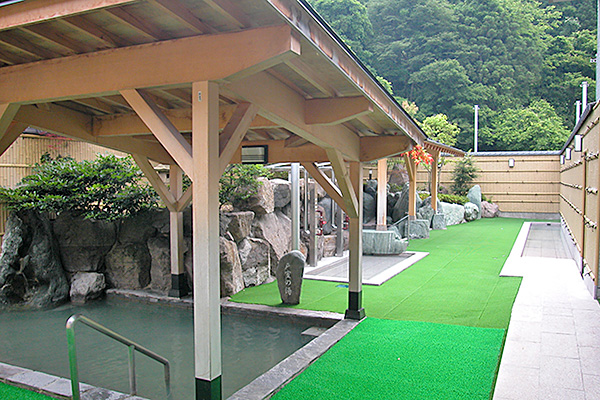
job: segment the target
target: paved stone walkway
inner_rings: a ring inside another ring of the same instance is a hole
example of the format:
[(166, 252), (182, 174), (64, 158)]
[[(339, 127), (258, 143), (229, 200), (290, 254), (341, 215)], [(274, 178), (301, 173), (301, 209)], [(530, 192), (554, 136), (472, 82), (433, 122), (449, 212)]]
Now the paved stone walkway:
[(513, 308), (493, 400), (517, 399), (521, 400), (536, 399), (585, 400), (600, 399), (600, 305), (590, 294), (584, 284), (574, 261), (567, 259), (522, 256), (526, 233), (519, 236), (501, 274), (505, 276), (522, 276), (523, 280)]

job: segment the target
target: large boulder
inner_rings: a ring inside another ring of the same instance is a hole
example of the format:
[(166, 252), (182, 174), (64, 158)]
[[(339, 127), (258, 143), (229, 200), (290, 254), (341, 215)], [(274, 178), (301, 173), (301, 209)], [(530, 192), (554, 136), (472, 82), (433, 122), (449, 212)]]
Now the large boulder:
[(318, 205), (323, 213), (323, 217), (326, 223), (321, 227), (324, 235), (328, 235), (332, 233), (332, 224), (333, 220), (332, 213), (332, 208), (337, 209), (336, 205), (330, 197), (325, 197), (319, 201)]
[(376, 196), (366, 192), (363, 195), (363, 223), (366, 223), (376, 219), (377, 213), (377, 205)]
[(103, 274), (92, 272), (78, 272), (73, 276), (70, 289), (70, 298), (72, 303), (79, 304), (83, 304), (99, 298), (103, 295), (106, 285), (105, 278)]
[(252, 231), (254, 237), (266, 240), (270, 245), (272, 249), (273, 263), (277, 263), (291, 248), (291, 220), (281, 212), (277, 211), (276, 212), (263, 215), (254, 219)]
[(243, 211), (239, 212), (227, 213), (221, 215), (227, 218), (229, 222), (226, 229), (232, 236), (237, 243), (239, 243), (251, 234), (252, 222), (255, 216), (255, 213), (251, 211)]
[(118, 231), (117, 242), (124, 244), (132, 243), (145, 245), (148, 239), (154, 235), (157, 231), (153, 224), (156, 216), (156, 212), (148, 211), (133, 215), (121, 221), (121, 224)]
[(486, 201), (482, 201), (481, 206), (481, 217), (484, 218), (493, 218), (498, 216), (499, 212), (499, 206), (496, 204), (490, 203)]
[(433, 215), (431, 223), (431, 228), (434, 230), (443, 230), (447, 229), (446, 220), (444, 214), (443, 214), (438, 213)]
[(270, 181), (273, 188), (274, 198), (274, 208), (282, 208), (289, 204), (291, 200), (291, 184), (289, 181), (281, 179), (273, 179)]
[(323, 235), (323, 257), (331, 257), (335, 255), (336, 253), (337, 236), (335, 235)]
[(146, 243), (116, 243), (106, 257), (106, 276), (111, 287), (134, 290), (146, 288), (150, 282), (151, 256)]
[(220, 293), (222, 297), (232, 295), (242, 290), (244, 286), (242, 275), (242, 269), (237, 247), (235, 243), (222, 237), (219, 237), (220, 257)]
[[(421, 206), (420, 206), (421, 208), (427, 206), (427, 205), (431, 206), (432, 199), (431, 196), (430, 196), (422, 200)], [(437, 210), (440, 211), (442, 210), (441, 202), (438, 198), (437, 203)]]
[(431, 222), (428, 220), (424, 220), (417, 219), (409, 221), (409, 227), (409, 239), (422, 239), (429, 238), (430, 224)]
[(58, 251), (55, 245), (49, 220), (35, 211), (10, 212), (6, 227), (0, 259), (0, 304), (9, 305), (22, 305), (27, 307), (42, 308), (60, 304), (68, 299), (69, 285), (62, 267)]
[(105, 257), (116, 242), (117, 234), (117, 227), (116, 223), (104, 221), (98, 221), (86, 219), (76, 216), (68, 212), (62, 212), (53, 223), (53, 229), (63, 267), (68, 272), (76, 272), (80, 271), (89, 272), (98, 272), (103, 270)]
[(244, 203), (242, 209), (250, 210), (254, 212), (258, 217), (273, 212), (275, 207), (273, 186), (267, 178), (260, 177), (256, 179), (260, 182), (259, 183), (256, 193), (247, 199)]
[(476, 205), (478, 212), (476, 220), (481, 218), (481, 211), (482, 207), (481, 206), (482, 198), (481, 189), (479, 185), (475, 185), (468, 191), (467, 196), (470, 202)]
[(420, 220), (424, 220), (429, 221), (430, 225), (435, 212), (431, 206), (431, 204), (427, 204), (419, 208), (419, 209), (416, 214), (416, 218)]
[(368, 179), (363, 186), (363, 192), (366, 193), (370, 194), (371, 196), (376, 197), (377, 195), (378, 181), (374, 179)]
[(477, 207), (474, 203), (468, 202), (464, 205), (464, 217), (467, 222), (473, 221), (477, 219), (480, 215), (479, 209)]
[(364, 229), (362, 234), (363, 244), (363, 254), (368, 255), (385, 255), (400, 254), (405, 251), (408, 246), (408, 240), (401, 238), (395, 229), (385, 231), (371, 230)]
[(407, 182), (403, 187), (402, 191), (392, 211), (392, 218), (394, 222), (398, 221), (408, 214), (409, 204), (409, 185)]
[(149, 252), (151, 256), (151, 266), (150, 271), (151, 283), (151, 287), (153, 290), (164, 294), (168, 293), (171, 288), (171, 276), (170, 243), (170, 238), (163, 236), (158, 236), (149, 239), (147, 243)]
[(244, 287), (256, 286), (268, 281), (271, 275), (271, 260), (270, 253), (271, 249), (268, 243), (264, 239), (248, 238), (239, 243), (238, 248), (241, 264), (243, 283)]
[(449, 226), (459, 224), (465, 221), (464, 217), (465, 211), (464, 206), (456, 204), (453, 204), (442, 202), (442, 210), (446, 220), (446, 225)]

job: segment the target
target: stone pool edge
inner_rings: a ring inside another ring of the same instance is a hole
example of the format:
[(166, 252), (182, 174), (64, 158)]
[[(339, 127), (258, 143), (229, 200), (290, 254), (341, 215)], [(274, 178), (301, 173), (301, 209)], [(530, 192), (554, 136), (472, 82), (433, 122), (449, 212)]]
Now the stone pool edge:
[[(0, 382), (39, 393), (58, 399), (70, 400), (72, 398), (71, 381), (68, 379), (4, 363), (0, 363)], [(92, 386), (84, 383), (80, 383), (81, 400), (98, 400), (102, 399), (119, 400), (148, 400), (141, 397)]]
[[(345, 320), (343, 314), (324, 311), (317, 311), (230, 302), (228, 298), (221, 298), (221, 312), (228, 314), (257, 315), (271, 317), (284, 317), (301, 320), (309, 320), (316, 325), (329, 328), (324, 333), (314, 339), (228, 398), (228, 400), (261, 400), (270, 398), (352, 330), (361, 321)], [(44, 394), (57, 399), (70, 400), (72, 395), (70, 379), (55, 376), (0, 362), (0, 382)], [(142, 291), (109, 289), (106, 297), (124, 297), (132, 300), (173, 305), (173, 306), (193, 308), (193, 299), (183, 299), (171, 298), (158, 294)], [(81, 400), (148, 400), (141, 397), (122, 393), (81, 383)]]
[(341, 320), (322, 334), (304, 346), (244, 387), (232, 395), (226, 400), (260, 400), (269, 399), (283, 387), (297, 376), (359, 324), (361, 321), (351, 320)]

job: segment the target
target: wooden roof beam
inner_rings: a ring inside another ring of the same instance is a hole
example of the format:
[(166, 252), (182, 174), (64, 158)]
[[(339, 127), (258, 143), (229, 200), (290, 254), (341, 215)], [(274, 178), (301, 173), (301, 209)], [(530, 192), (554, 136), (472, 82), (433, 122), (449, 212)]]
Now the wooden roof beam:
[(361, 137), (360, 139), (361, 151), (361, 162), (368, 162), (390, 157), (396, 156), (409, 150), (412, 149), (413, 143), (411, 139), (407, 136), (403, 135), (391, 136), (369, 136)]
[(262, 141), (243, 141), (231, 159), (230, 163), (241, 163), (241, 146), (268, 146), (268, 163), (310, 162), (328, 162), (329, 160), (325, 151), (325, 150), (311, 143), (305, 145), (300, 147), (285, 147), (285, 140), (266, 140)]
[(305, 120), (307, 124), (316, 125), (329, 125), (340, 124), (363, 115), (367, 115), (373, 111), (373, 105), (364, 97), (360, 96), (358, 97), (346, 97), (322, 99), (313, 99), (305, 101)]
[(9, 129), (13, 123), (14, 118), (20, 108), (19, 105), (13, 104), (0, 104), (0, 155), (12, 144), (18, 135), (15, 136), (15, 129)]
[[(197, 81), (234, 80), (252, 75), (300, 54), (300, 44), (288, 26), (283, 25), (215, 35), (204, 35), (108, 50), (93, 53), (37, 62), (33, 64), (0, 68), (0, 103), (16, 102), (30, 103), (117, 94), (119, 90), (130, 88), (166, 87)], [(184, 62), (175, 61), (181, 54), (192, 55)]]
[(175, 162), (172, 158), (159, 143), (151, 143), (128, 137), (121, 137), (117, 138), (109, 137), (94, 137), (90, 132), (92, 125), (92, 117), (67, 108), (52, 104), (46, 104), (42, 107), (32, 105), (22, 106), (15, 116), (14, 120), (40, 129), (87, 142), (96, 144), (124, 152), (141, 154), (156, 161), (166, 164), (171, 164)]
[(76, 15), (101, 9), (135, 3), (140, 0), (97, 0), (93, 1), (85, 0), (38, 0), (36, 1), (26, 1), (4, 6), (0, 12), (0, 31), (22, 26), (30, 25), (40, 22)]
[(265, 73), (260, 73), (249, 78), (224, 86), (221, 93), (230, 92), (232, 97), (239, 97), (241, 101), (247, 101), (260, 107), (259, 114), (270, 120), (291, 132), (325, 149), (330, 148), (339, 149), (348, 160), (358, 161), (360, 157), (360, 146), (358, 136), (352, 131), (342, 125), (324, 126), (306, 124), (305, 118), (305, 106), (306, 100), (299, 94), (269, 74)]
[(344, 212), (348, 213), (346, 202), (344, 201), (342, 192), (340, 190), (331, 180), (328, 176), (327, 176), (317, 167), (315, 163), (302, 163), (302, 165), (306, 170), (317, 182), (336, 203), (342, 208)]
[(189, 9), (177, 0), (152, 0), (152, 2), (170, 15), (178, 20), (189, 28), (196, 32), (201, 34), (206, 33), (217, 33), (217, 30), (203, 22), (191, 13)]

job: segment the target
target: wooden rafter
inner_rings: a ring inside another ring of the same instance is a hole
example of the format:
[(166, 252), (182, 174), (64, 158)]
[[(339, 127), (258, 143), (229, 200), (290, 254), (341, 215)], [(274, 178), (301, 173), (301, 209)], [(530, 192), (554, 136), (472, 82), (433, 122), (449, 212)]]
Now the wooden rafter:
[(227, 20), (231, 24), (241, 29), (248, 28), (251, 26), (251, 22), (247, 16), (243, 13), (235, 3), (230, 0), (204, 0), (207, 5), (208, 5), (216, 11)]
[(3, 8), (3, 15), (0, 21), (0, 31), (34, 24), (43, 21), (61, 18), (111, 7), (134, 3), (140, 0), (66, 0), (62, 1), (52, 0), (40, 0), (36, 1), (26, 1), (19, 3), (13, 4), (7, 7)]
[(65, 24), (79, 32), (92, 38), (102, 44), (102, 47), (107, 48), (122, 47), (132, 44), (121, 37), (113, 34), (105, 29), (97, 25), (92, 23), (83, 16), (75, 16), (67, 18), (58, 20), (60, 23)]
[(69, 54), (83, 53), (87, 50), (84, 45), (62, 34), (41, 25), (32, 25), (30, 26), (19, 28), (23, 31), (37, 37), (63, 49)]
[(169, 153), (185, 173), (193, 180), (193, 170), (192, 147), (190, 143), (185, 139), (177, 129), (162, 112), (145, 91), (132, 89), (121, 91), (121, 95), (124, 97), (148, 127), (153, 134)]
[(36, 57), (40, 59), (47, 59), (54, 58), (58, 56), (58, 54), (40, 47), (33, 44), (29, 41), (21, 38), (15, 35), (8, 35), (5, 33), (0, 33), (0, 44), (21, 52), (25, 52), (31, 56)]
[(190, 10), (177, 0), (151, 0), (155, 4), (182, 23), (197, 33), (203, 34), (204, 33), (217, 33), (216, 29), (206, 24), (190, 12)]
[[(0, 69), (0, 102), (26, 102), (31, 103), (97, 95), (112, 95), (125, 88), (139, 88), (175, 85), (200, 80), (242, 79), (300, 54), (300, 45), (288, 26), (275, 26), (230, 33), (198, 36), (103, 51), (94, 53), (38, 62), (33, 65), (5, 67)], [(191, 57), (184, 62), (171, 62), (182, 54), (194, 54), (199, 56)]]
[(300, 60), (297, 59), (286, 62), (286, 65), (307, 81), (318, 90), (322, 93), (328, 97), (337, 97), (337, 91), (328, 83), (323, 79), (310, 67)]
[(131, 29), (132, 29), (139, 34), (152, 41), (168, 39), (168, 36), (154, 25), (147, 22), (147, 21), (132, 14), (123, 8), (111, 8), (103, 11), (104, 13), (114, 19), (126, 25)]
[(296, 135), (292, 135), (287, 139), (285, 141), (285, 147), (290, 148), (299, 147), (309, 143), (306, 139), (303, 138)]

